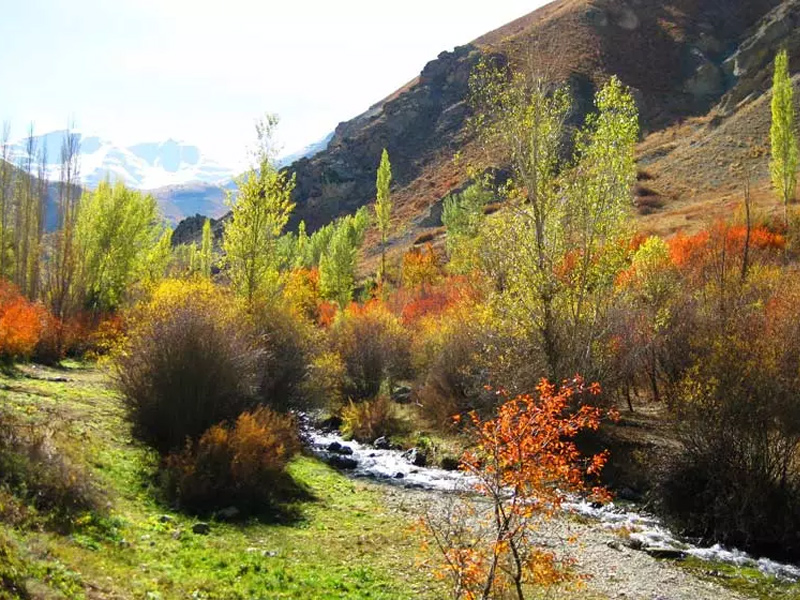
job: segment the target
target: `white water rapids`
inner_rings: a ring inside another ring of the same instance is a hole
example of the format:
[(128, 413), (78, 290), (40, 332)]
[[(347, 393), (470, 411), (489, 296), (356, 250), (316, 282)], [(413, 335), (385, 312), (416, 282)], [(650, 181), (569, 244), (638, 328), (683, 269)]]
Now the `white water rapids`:
[[(625, 530), (630, 532), (630, 539), (647, 549), (679, 551), (702, 560), (721, 562), (741, 567), (755, 568), (764, 574), (788, 581), (800, 581), (800, 567), (781, 563), (764, 558), (755, 558), (744, 552), (719, 546), (702, 547), (684, 541), (670, 531), (657, 517), (618, 506), (613, 503), (598, 507), (580, 499), (565, 504), (567, 510), (596, 520), (601, 526), (610, 530)], [(346, 471), (354, 477), (368, 478), (399, 486), (442, 492), (467, 491), (471, 486), (468, 476), (459, 471), (449, 471), (437, 468), (415, 466), (404, 457), (401, 451), (390, 449), (379, 449), (352, 441), (345, 441), (338, 433), (324, 432), (311, 428), (305, 428), (305, 435), (313, 453), (325, 460), (338, 457), (355, 461), (356, 465)], [(345, 449), (344, 453), (328, 451), (332, 444), (339, 444)]]

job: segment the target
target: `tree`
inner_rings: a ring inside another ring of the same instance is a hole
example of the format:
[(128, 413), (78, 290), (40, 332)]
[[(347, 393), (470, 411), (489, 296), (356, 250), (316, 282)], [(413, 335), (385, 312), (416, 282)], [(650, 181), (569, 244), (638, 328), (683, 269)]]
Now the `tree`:
[(625, 226), (632, 202), (632, 189), (636, 179), (635, 147), (639, 133), (637, 110), (631, 92), (614, 76), (597, 94), (595, 100), (596, 112), (588, 115), (583, 129), (578, 132), (576, 143), (577, 164), (569, 178), (569, 200), (565, 223), (566, 236), (572, 263), (563, 273), (567, 283), (564, 287), (568, 309), (567, 352), (577, 361), (573, 368), (586, 374), (592, 361), (593, 347), (601, 321), (597, 315), (613, 291), (614, 278), (625, 262), (627, 247), (622, 239), (627, 232)]
[(112, 186), (109, 181), (101, 183), (95, 191), (85, 193), (80, 201), (75, 230), (75, 243), (78, 254), (80, 293), (84, 306), (96, 312), (105, 312), (114, 310), (122, 304), (136, 282), (144, 280), (149, 271), (147, 262), (161, 241), (164, 228), (158, 210), (156, 201), (151, 195), (128, 189), (120, 182)]
[(510, 319), (531, 325), (541, 340), (541, 350), (547, 364), (548, 376), (555, 380), (560, 380), (555, 304), (557, 284), (553, 269), (565, 246), (562, 224), (566, 207), (557, 176), (562, 149), (563, 127), (570, 104), (567, 92), (561, 88), (554, 89), (540, 76), (518, 72), (509, 74), (506, 68), (484, 60), (476, 67), (470, 78), (471, 100), (476, 112), (472, 122), (487, 150), (501, 148), (502, 156), (489, 156), (490, 161), (507, 161), (511, 168), (512, 176), (506, 191), (513, 206), (511, 216), (505, 224), (494, 225), (483, 244), (491, 247), (490, 262), (484, 266), (494, 280), (497, 290), (515, 289), (526, 293), (506, 295), (506, 299), (512, 300), (511, 312), (523, 311), (524, 315), (516, 314)]
[(392, 205), (390, 197), (390, 185), (392, 177), (391, 167), (387, 150), (384, 148), (377, 174), (376, 189), (377, 187), (377, 198), (375, 206), (375, 210), (377, 225), (381, 235), (381, 262), (380, 281), (383, 282), (386, 272), (386, 246), (389, 229), (391, 225), (391, 215)]
[(469, 186), (462, 192), (449, 195), (444, 199), (443, 206), (442, 221), (447, 230), (446, 247), (449, 259), (448, 268), (451, 273), (465, 273), (473, 270), (477, 267), (476, 241), (486, 218), (484, 212), (485, 206), (494, 200), (494, 194), (485, 187), (484, 182), (479, 181)]
[(234, 202), (230, 193), (227, 202), (231, 208), (231, 217), (225, 227), (223, 244), (230, 276), (234, 289), (252, 305), (257, 297), (274, 292), (279, 280), (276, 251), (276, 242), (284, 228), (294, 207), (291, 197), (295, 184), (295, 175), (290, 176), (285, 172), (278, 172), (271, 163), (273, 148), (272, 136), (277, 122), (275, 117), (269, 116), (257, 123), (258, 148), (255, 153), (258, 164), (236, 180), (238, 191)]
[(62, 142), (60, 160), (61, 164), (60, 171), (58, 207), (58, 228), (52, 239), (49, 259), (46, 297), (52, 313), (57, 318), (63, 320), (76, 308), (74, 300), (75, 292), (75, 278), (77, 266), (77, 259), (74, 246), (74, 234), (79, 194), (77, 184), (79, 180), (80, 138), (71, 124), (65, 132)]
[(363, 207), (354, 215), (349, 215), (339, 220), (334, 224), (329, 244), (319, 261), (320, 284), (320, 292), (324, 298), (337, 302), (341, 307), (345, 307), (352, 299), (353, 290), (355, 286), (355, 275), (358, 251), (363, 243), (364, 235), (369, 222), (369, 215)]
[(599, 379), (595, 349), (603, 330), (603, 319), (613, 287), (613, 275), (624, 256), (625, 246), (618, 243), (625, 231), (625, 217), (631, 206), (631, 190), (635, 177), (634, 146), (638, 136), (637, 111), (630, 92), (614, 77), (595, 96), (596, 113), (588, 115), (585, 126), (576, 134), (572, 161), (564, 160), (565, 121), (570, 105), (567, 91), (550, 85), (542, 78), (531, 74), (509, 73), (507, 68), (481, 62), (471, 77), (471, 91), (475, 112), (473, 124), (488, 153), (489, 165), (508, 164), (511, 177), (501, 190), (508, 199), (501, 218), (484, 219), (475, 247), (479, 263), (493, 285), (498, 328), (512, 341), (501, 353), (513, 352), (531, 368), (515, 370), (526, 379), (504, 384), (528, 390), (542, 375), (558, 382), (578, 371)]
[(11, 190), (13, 174), (9, 161), (10, 157), (10, 123), (4, 121), (2, 135), (2, 148), (0, 156), (0, 277), (8, 277), (8, 261), (9, 247), (11, 243), (11, 221), (12, 205)]
[(796, 174), (798, 163), (798, 152), (795, 125), (795, 118), (793, 98), (794, 94), (792, 81), (789, 74), (787, 50), (781, 50), (775, 57), (771, 107), (772, 121), (770, 134), (771, 142), (771, 153), (770, 170), (773, 186), (784, 206), (784, 226), (788, 228), (788, 203), (794, 199), (796, 185)]
[(206, 219), (203, 226), (199, 259), (199, 271), (201, 276), (206, 279), (210, 279), (211, 275), (211, 269), (213, 246), (211, 223), (209, 219)]
[(595, 477), (607, 462), (607, 452), (585, 457), (577, 449), (575, 438), (583, 430), (597, 430), (604, 415), (599, 409), (587, 406), (570, 413), (571, 400), (576, 395), (599, 394), (597, 385), (586, 386), (577, 378), (558, 390), (546, 381), (541, 381), (534, 395), (525, 394), (512, 398), (501, 392), (504, 402), (498, 409), (496, 417), (484, 421), (475, 413), (470, 413), (469, 423), (474, 441), (473, 449), (465, 452), (460, 467), (471, 476), (475, 490), (485, 501), (467, 500), (444, 520), (427, 517), (422, 522), (441, 559), (433, 571), (439, 578), (451, 581), (451, 598), (484, 599), (513, 597), (522, 600), (531, 592), (530, 586), (549, 586), (569, 579), (568, 562), (560, 560), (551, 552), (537, 545), (534, 535), (540, 523), (555, 516), (569, 494), (591, 491), (599, 499), (606, 497), (603, 489), (587, 487), (587, 477)]

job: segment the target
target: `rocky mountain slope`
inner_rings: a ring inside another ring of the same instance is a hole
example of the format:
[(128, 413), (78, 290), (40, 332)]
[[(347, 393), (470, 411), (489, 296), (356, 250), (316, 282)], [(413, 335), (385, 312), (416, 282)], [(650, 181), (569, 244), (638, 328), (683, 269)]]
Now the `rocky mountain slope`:
[(783, 44), (794, 53), (793, 70), (800, 66), (800, 0), (558, 0), (464, 46), (443, 53), (425, 66), (419, 76), (356, 118), (338, 126), (326, 150), (288, 167), (297, 174), (296, 209), (291, 226), (304, 219), (310, 230), (374, 200), (374, 179), (382, 148), (387, 147), (392, 159), (397, 226), (392, 242), (402, 248), (424, 234), (437, 234), (442, 197), (466, 183), (465, 161), (453, 162), (456, 152), (468, 158), (477, 152), (477, 146), (465, 130), (469, 72), (482, 53), (501, 53), (513, 64), (531, 63), (554, 80), (566, 83), (573, 93), (576, 121), (591, 108), (592, 96), (599, 85), (614, 73), (634, 89), (640, 110), (643, 133), (640, 154), (647, 185), (642, 185), (637, 203), (646, 229), (668, 232), (694, 224), (698, 215), (680, 213), (695, 202), (712, 202), (702, 210), (704, 217), (731, 208), (718, 198), (733, 198), (741, 183), (735, 165), (752, 156), (758, 179), (764, 180), (767, 158), (764, 138), (769, 116), (767, 99), (774, 53)]

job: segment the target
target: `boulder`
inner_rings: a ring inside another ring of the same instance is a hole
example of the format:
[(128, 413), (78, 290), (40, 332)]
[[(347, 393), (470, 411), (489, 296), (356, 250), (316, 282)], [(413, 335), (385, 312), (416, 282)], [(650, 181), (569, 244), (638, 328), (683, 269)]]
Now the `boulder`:
[(218, 517), (223, 519), (230, 520), (237, 518), (240, 514), (240, 510), (234, 506), (230, 506), (218, 512), (217, 515)]
[(210, 525), (205, 522), (197, 522), (192, 527), (192, 532), (197, 535), (208, 535), (210, 532)]
[(685, 551), (674, 548), (664, 547), (644, 547), (642, 550), (653, 558), (671, 560), (683, 560), (687, 557), (687, 553)]
[(446, 456), (441, 459), (440, 463), (440, 467), (445, 470), (450, 471), (454, 471), (459, 469), (460, 462), (457, 458)]
[(412, 394), (412, 389), (407, 386), (400, 386), (394, 390), (392, 394), (392, 400), (398, 403), (405, 404), (410, 403)]
[(415, 466), (421, 467), (425, 467), (427, 464), (427, 454), (417, 448), (413, 448), (403, 453), (404, 458)]
[(630, 7), (624, 6), (615, 19), (617, 25), (621, 28), (630, 31), (632, 31), (638, 28), (640, 24), (640, 20), (634, 11)]
[(327, 447), (327, 451), (336, 454), (349, 456), (353, 454), (353, 449), (336, 441), (334, 441)]
[(375, 448), (383, 450), (388, 450), (392, 449), (392, 445), (388, 438), (384, 436), (382, 436), (374, 440), (373, 445)]
[(326, 461), (329, 465), (335, 468), (346, 470), (350, 470), (354, 469), (358, 466), (358, 462), (355, 459), (337, 454), (333, 454), (326, 458)]

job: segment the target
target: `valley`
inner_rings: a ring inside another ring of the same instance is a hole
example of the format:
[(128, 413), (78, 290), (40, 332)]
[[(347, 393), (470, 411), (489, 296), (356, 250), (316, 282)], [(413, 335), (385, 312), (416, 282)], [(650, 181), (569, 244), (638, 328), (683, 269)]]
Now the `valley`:
[[(800, 120), (800, 0), (558, 0), (525, 5), (531, 12), (476, 38), (474, 6), (395, 6), (393, 16), (330, 5), (236, 6), (120, 1), (114, 12), (76, 0), (74, 18), (50, 0), (41, 23), (24, 3), (8, 12), (17, 29), (0, 28), (0, 40), (41, 65), (42, 78), (8, 60), (10, 116), (0, 138), (0, 600), (338, 598), (672, 600), (800, 599)], [(108, 136), (75, 129), (9, 134), (24, 107), (51, 122), (54, 98), (45, 88), (59, 82), (65, 87), (64, 108), (77, 101), (110, 129)], [(465, 39), (415, 68), (418, 75), (364, 110), (364, 90), (407, 71), (410, 55), (445, 35)], [(237, 165), (230, 144), (256, 100), (284, 110), (295, 153), (282, 154), (282, 117), (262, 109)], [(85, 30), (50, 56), (23, 44), (17, 28), (64, 39), (55, 17)], [(73, 82), (66, 60), (82, 64), (88, 55), (114, 61), (105, 83), (88, 93), (78, 84), (99, 80), (94, 68)], [(344, 99), (362, 111), (307, 145), (325, 115), (344, 114)], [(212, 142), (207, 148), (152, 133), (159, 123)], [(417, 38), (397, 39), (402, 19), (413, 19)], [(518, 0), (502, 0), (485, 19)]]

